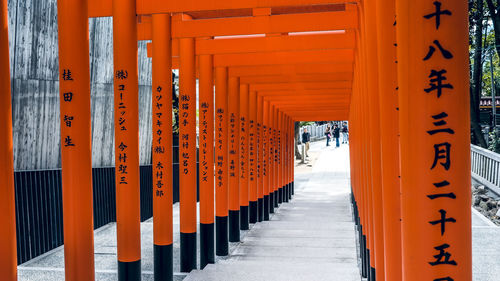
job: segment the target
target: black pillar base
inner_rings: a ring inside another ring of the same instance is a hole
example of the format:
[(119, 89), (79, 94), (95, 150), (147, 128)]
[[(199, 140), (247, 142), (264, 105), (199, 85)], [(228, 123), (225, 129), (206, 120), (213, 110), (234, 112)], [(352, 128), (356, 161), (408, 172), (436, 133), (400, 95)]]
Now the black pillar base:
[(121, 281), (140, 281), (141, 279), (141, 260), (137, 260), (139, 261), (127, 262), (118, 261), (118, 280)]
[(154, 281), (173, 281), (173, 245), (171, 244), (169, 245), (154, 245)]
[(293, 199), (292, 198), (292, 183), (289, 183), (288, 186), (288, 192), (289, 200)]
[(280, 191), (276, 190), (274, 192), (274, 207), (277, 208), (279, 207), (279, 192)]
[(363, 252), (362, 256), (363, 258), (361, 261), (361, 276), (364, 278), (368, 278), (368, 257), (366, 254), (368, 253), (368, 249), (366, 249), (366, 239), (365, 235), (362, 235), (361, 240), (361, 248), (358, 249), (362, 252)]
[(200, 223), (200, 269), (203, 269), (207, 264), (211, 263), (215, 263), (214, 244), (214, 224), (206, 224)]
[(274, 192), (270, 192), (269, 197), (269, 212), (270, 214), (274, 213), (275, 203), (274, 204), (275, 198), (275, 194)]
[(288, 191), (288, 185), (284, 185), (283, 190), (283, 202), (287, 203), (289, 202)]
[(269, 221), (270, 207), (270, 200), (269, 195), (264, 195), (263, 202), (263, 217), (264, 221)]
[(370, 255), (370, 251), (371, 250), (367, 249), (365, 254), (366, 256), (366, 267), (365, 271), (366, 270), (367, 277), (369, 280), (370, 276), (370, 266), (371, 262)]
[(229, 247), (228, 244), (228, 217), (226, 216), (221, 217), (217, 216), (216, 217), (216, 255), (219, 256), (227, 256)]
[(240, 206), (240, 229), (243, 230), (249, 230), (249, 206)]
[(249, 216), (249, 223), (255, 223), (257, 222), (258, 212), (258, 201), (250, 201), (249, 204), (250, 211)]
[(180, 272), (189, 272), (197, 268), (197, 236), (196, 232), (192, 233), (184, 233), (180, 232)]
[(371, 267), (370, 272), (370, 279), (368, 280), (372, 281), (376, 281), (376, 273), (375, 268)]
[(281, 188), (278, 188), (277, 193), (278, 191), (278, 204), (282, 204), (283, 202), (283, 187), (279, 187)]
[(294, 180), (292, 183), (292, 195), (295, 195), (294, 188)]
[(363, 244), (363, 234), (362, 236), (363, 231), (363, 227), (360, 225), (357, 226), (358, 232), (358, 240), (359, 252), (359, 256), (361, 260), (361, 277), (366, 278), (366, 272), (364, 272), (365, 266), (365, 250)]
[(257, 214), (257, 218), (258, 222), (262, 222), (264, 219), (264, 199), (262, 198), (258, 198)]
[(239, 242), (240, 240), (240, 212), (238, 211), (229, 210), (229, 242)]

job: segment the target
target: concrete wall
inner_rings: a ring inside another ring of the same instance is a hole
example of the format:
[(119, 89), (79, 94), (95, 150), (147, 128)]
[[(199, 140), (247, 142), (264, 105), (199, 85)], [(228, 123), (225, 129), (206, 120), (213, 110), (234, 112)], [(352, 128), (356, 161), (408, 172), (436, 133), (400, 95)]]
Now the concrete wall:
[[(15, 170), (53, 169), (61, 167), (60, 152), (60, 135), (58, 75), (57, 7), (57, 0), (8, 0), (13, 108), (14, 148)], [(113, 63), (112, 18), (107, 18), (89, 19), (91, 88), (92, 102), (93, 167), (114, 166), (113, 94)], [(151, 60), (146, 57), (146, 42), (139, 42), (139, 88), (140, 122), (140, 154), (141, 164), (150, 163), (151, 155)]]

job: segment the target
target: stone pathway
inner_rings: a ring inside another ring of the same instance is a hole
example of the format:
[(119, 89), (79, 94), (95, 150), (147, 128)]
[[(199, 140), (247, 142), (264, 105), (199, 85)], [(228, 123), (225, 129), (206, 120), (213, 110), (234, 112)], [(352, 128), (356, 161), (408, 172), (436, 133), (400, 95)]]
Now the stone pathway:
[(356, 254), (354, 225), (352, 218), (349, 197), (350, 192), (348, 174), (348, 146), (339, 149), (329, 148), (323, 149), (311, 173), (297, 175), (295, 183), (295, 196), (291, 202), (282, 204), (270, 221), (257, 224), (251, 229), (231, 253), (230, 257), (213, 265), (209, 265), (203, 270), (194, 271), (186, 277), (185, 281), (237, 281), (251, 280), (256, 281), (271, 280), (275, 281), (312, 280), (334, 280), (343, 281), (360, 280)]
[(473, 251), (472, 255), (473, 259), (473, 281), (498, 281), (500, 274), (500, 228), (474, 209), (472, 209), (472, 239)]

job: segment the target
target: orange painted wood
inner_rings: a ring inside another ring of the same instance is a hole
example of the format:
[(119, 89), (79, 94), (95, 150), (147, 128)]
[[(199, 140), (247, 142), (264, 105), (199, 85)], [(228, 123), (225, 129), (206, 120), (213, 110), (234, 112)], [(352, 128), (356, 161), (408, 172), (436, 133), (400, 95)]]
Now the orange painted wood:
[(249, 152), (248, 148), (249, 128), (249, 89), (248, 84), (239, 84), (239, 93), (240, 97), (239, 102), (239, 110), (240, 116), (239, 120), (240, 126), (238, 142), (239, 148), (239, 157), (238, 161), (239, 169), (239, 185), (240, 189), (239, 196), (239, 201), (240, 207), (249, 207), (249, 181), (248, 177), (249, 167)]
[(279, 91), (302, 90), (327, 89), (352, 89), (352, 83), (348, 81), (337, 81), (335, 82), (306, 82), (284, 83), (279, 83), (259, 84), (251, 85), (249, 90), (259, 91), (257, 92), (264, 91)]
[(288, 36), (266, 37), (249, 37), (225, 39), (224, 37), (220, 38), (204, 40), (199, 40), (196, 49), (197, 54), (215, 54), (246, 53), (274, 52), (285, 51), (313, 50), (336, 49), (353, 49), (355, 46), (355, 39), (353, 31), (348, 33), (319, 34), (307, 35)]
[(191, 37), (232, 36), (237, 35), (260, 34), (279, 34), (289, 32), (333, 31), (340, 30), (353, 29), (357, 29), (357, 13), (354, 11), (347, 11), (343, 12), (332, 12), (301, 14), (293, 14), (255, 17), (239, 17), (231, 18), (203, 19), (192, 21), (175, 21), (173, 25), (173, 36), (174, 38)]
[(262, 138), (263, 147), (262, 145), (263, 179), (263, 195), (270, 195), (270, 172), (271, 174), (270, 167), (269, 156), (270, 150), (269, 119), (269, 102), (262, 101), (263, 119), (262, 134), (263, 140)]
[(345, 0), (263, 0), (247, 0), (225, 1), (202, 1), (190, 0), (179, 2), (169, 2), (161, 0), (138, 0), (138, 14), (167, 13), (195, 11), (203, 11), (237, 9), (244, 9), (258, 7), (277, 7), (300, 6), (306, 6), (324, 4), (345, 3)]
[(197, 200), (196, 181), (197, 183), (196, 166), (196, 95), (195, 48), (195, 44), (194, 39), (188, 38), (184, 38), (180, 40), (180, 59), (179, 82), (180, 87), (179, 94), (179, 158), (180, 166), (179, 170), (180, 198), (180, 229), (181, 233), (196, 233), (197, 229)]
[[(467, 1), (442, 2), (441, 11), (449, 11), (449, 15), (442, 15), (439, 26), (434, 16), (427, 19), (422, 16), (436, 12), (434, 1), (426, 0), (417, 2), (397, 1), (398, 24), (397, 28), (398, 48), (398, 77), (401, 81), (399, 94), (401, 147), (402, 231), (403, 255), (403, 280), (408, 281), (425, 279), (430, 280), (449, 277), (456, 281), (472, 281), (471, 205), (470, 164), (470, 125), (468, 29), (467, 23), (468, 13)], [(444, 70), (443, 76), (447, 78), (441, 83), (452, 85), (453, 89), (443, 88), (440, 98), (436, 90), (427, 92), (423, 89), (432, 89), (433, 70), (438, 72)], [(430, 265), (441, 252), (449, 256), (448, 261), (455, 261), (456, 265)], [(441, 224), (433, 225), (429, 223), (440, 219), (444, 211), (447, 219), (453, 218), (457, 222), (447, 222), (443, 232)], [(457, 199), (448, 198), (430, 199), (429, 194), (453, 193)], [(433, 129), (452, 129), (454, 134), (448, 133), (429, 134)], [(434, 39), (454, 57), (447, 56), (436, 47)], [(450, 156), (449, 167), (445, 158), (436, 159), (436, 149), (441, 152), (438, 156)], [(431, 45), (437, 50), (428, 58)], [(451, 145), (449, 150), (445, 148), (445, 144)], [(435, 183), (443, 183), (439, 189)], [(435, 122), (445, 121), (440, 125)]]
[[(17, 255), (16, 232), (15, 190), (14, 181), (13, 136), (12, 119), (11, 86), (8, 25), (8, 5), (7, 0), (0, 0), (0, 104), (2, 108), (0, 112), (0, 150), (0, 178), (3, 178), (0, 188), (0, 206), (2, 206), (2, 212), (0, 212), (0, 243), (0, 275), (6, 281), (17, 281)], [(72, 14), (72, 6), (78, 5), (69, 5), (66, 14)], [(82, 23), (88, 20), (77, 17)], [(72, 257), (71, 261), (77, 259)], [(67, 177), (62, 179), (67, 181)], [(85, 5), (84, 1), (81, 2)]]
[(377, 42), (379, 62), (378, 67), (378, 73), (384, 73), (384, 75), (378, 75), (379, 82), (380, 116), (381, 142), (381, 160), (383, 207), (383, 214), (385, 273), (384, 277), (386, 281), (396, 281), (402, 279), (401, 233), (401, 212), (399, 156), (399, 127), (397, 68), (396, 45), (396, 26), (394, 25), (395, 13), (395, 0), (384, 0), (376, 2), (377, 24)]
[(228, 110), (227, 79), (227, 68), (219, 67), (215, 69), (215, 141), (216, 173), (215, 180), (216, 186), (215, 190), (216, 196), (216, 217), (228, 217), (228, 170), (229, 154), (228, 147)]
[(199, 177), (200, 191), (200, 222), (204, 224), (214, 224), (214, 133), (214, 98), (213, 57), (210, 55), (201, 55), (199, 58), (200, 71), (199, 94), (199, 137), (200, 173)]
[(229, 210), (234, 211), (240, 211), (239, 196), (240, 189), (239, 182), (240, 167), (239, 162), (239, 153), (240, 149), (239, 145), (240, 123), (239, 121), (240, 117), (240, 96), (239, 92), (240, 88), (239, 83), (239, 79), (231, 76), (228, 80), (228, 138), (229, 160), (229, 181)]
[[(141, 256), (140, 231), (140, 196), (139, 173), (139, 116), (138, 99), (137, 30), (137, 23), (135, 15), (135, 0), (120, 1), (116, 0), (113, 3), (113, 18), (114, 80), (114, 107), (115, 141), (116, 185), (118, 261), (123, 262), (135, 262), (140, 260)], [(126, 29), (128, 32), (119, 32)]]
[(153, 85), (152, 89), (153, 93), (152, 103), (153, 145), (152, 155), (153, 171), (153, 199), (154, 245), (171, 245), (173, 242), (173, 229), (172, 208), (173, 198), (172, 170), (167, 167), (172, 167), (173, 157), (172, 149), (167, 149), (173, 145), (172, 137), (171, 91), (172, 93), (171, 64), (171, 60), (170, 15), (153, 15), (153, 42), (152, 79)]
[(252, 84), (262, 84), (277, 83), (300, 82), (305, 82), (316, 81), (320, 82), (345, 81), (352, 81), (353, 73), (334, 73), (332, 74), (310, 74), (288, 75), (259, 76), (241, 77), (240, 79), (241, 83)]
[(258, 65), (282, 65), (291, 64), (314, 63), (323, 63), (327, 62), (344, 63), (348, 63), (353, 62), (353, 51), (348, 49), (344, 49), (340, 50), (329, 50), (307, 51), (285, 52), (262, 53), (250, 54), (231, 54), (215, 55), (214, 62), (214, 66), (240, 66), (245, 65), (249, 66)]
[(258, 143), (258, 135), (257, 130), (258, 126), (257, 115), (257, 105), (258, 97), (256, 92), (250, 92), (249, 95), (249, 122), (248, 120), (249, 128), (248, 146), (249, 154), (248, 165), (249, 169), (248, 173), (249, 185), (249, 200), (255, 202), (257, 201), (258, 197), (258, 167), (257, 169), (258, 155), (257, 157), (258, 149), (257, 147)]
[(316, 64), (310, 64), (288, 65), (269, 65), (247, 66), (241, 66), (231, 67), (229, 70), (229, 76), (235, 76), (239, 77), (248, 76), (259, 76), (282, 75), (289, 75), (296, 74), (294, 75), (309, 74), (316, 74), (337, 73), (348, 72), (352, 73), (354, 69), (352, 63), (339, 64), (327, 63), (320, 63)]

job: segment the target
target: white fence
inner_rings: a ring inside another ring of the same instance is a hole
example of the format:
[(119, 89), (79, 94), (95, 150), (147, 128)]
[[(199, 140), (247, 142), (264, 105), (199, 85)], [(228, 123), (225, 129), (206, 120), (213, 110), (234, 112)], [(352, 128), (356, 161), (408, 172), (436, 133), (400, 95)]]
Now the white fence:
[(471, 168), (472, 176), (475, 180), (479, 182), (494, 192), (500, 195), (500, 154), (495, 153), (486, 149), (473, 145), (471, 145)]

